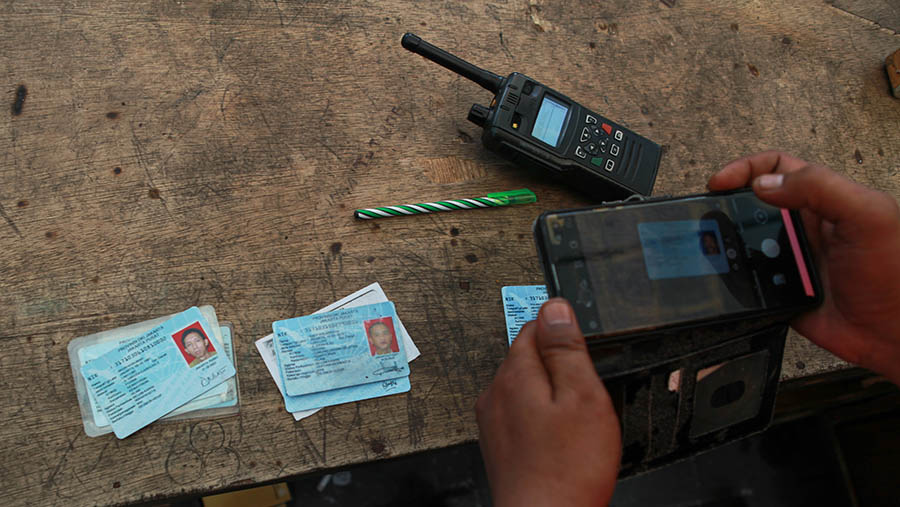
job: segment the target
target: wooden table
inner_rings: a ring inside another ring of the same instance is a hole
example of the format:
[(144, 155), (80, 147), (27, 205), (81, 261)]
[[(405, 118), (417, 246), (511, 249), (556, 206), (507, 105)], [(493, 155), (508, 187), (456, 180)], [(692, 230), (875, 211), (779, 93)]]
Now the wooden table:
[[(518, 71), (535, 77), (665, 146), (655, 195), (701, 192), (710, 173), (734, 157), (775, 146), (828, 165), (866, 184), (897, 194), (900, 189), (900, 101), (890, 97), (882, 61), (900, 45), (900, 15), (890, 2), (680, 0), (671, 8), (655, 0), (625, 1), (474, 0), (465, 2), (276, 1), (5, 2), (0, 20), (0, 92), (7, 106), (0, 115), (0, 340), (0, 483), (0, 503), (8, 505), (120, 503), (213, 491), (333, 467), (437, 448), (478, 438), (472, 406), (507, 350), (500, 296), (501, 286), (542, 283), (531, 237), (531, 222), (541, 210), (588, 204), (584, 198), (546, 179), (524, 173), (482, 148), (479, 129), (465, 120), (471, 102), (490, 102), (486, 91), (399, 47), (400, 36), (407, 30), (499, 74)], [(220, 318), (235, 323), (242, 405), (239, 417), (153, 425), (126, 439), (86, 437), (81, 424), (65, 346), (74, 338), (200, 305), (213, 304)], [(283, 410), (281, 398), (252, 344), (278, 319), (307, 314), (376, 280), (381, 283), (423, 354), (413, 364), (409, 394), (332, 407), (297, 423)], [(366, 222), (351, 218), (356, 207), (475, 195), (523, 187), (534, 189), (540, 200), (536, 205)], [(795, 336), (791, 338), (783, 367), (786, 379), (843, 367), (838, 360)]]

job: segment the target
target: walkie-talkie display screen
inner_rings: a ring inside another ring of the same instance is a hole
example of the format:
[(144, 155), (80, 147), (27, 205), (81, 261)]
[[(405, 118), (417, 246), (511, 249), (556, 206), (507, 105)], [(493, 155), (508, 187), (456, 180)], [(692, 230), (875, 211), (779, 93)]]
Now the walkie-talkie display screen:
[(569, 108), (569, 107), (545, 94), (532, 131), (532, 136), (554, 147), (558, 144)]

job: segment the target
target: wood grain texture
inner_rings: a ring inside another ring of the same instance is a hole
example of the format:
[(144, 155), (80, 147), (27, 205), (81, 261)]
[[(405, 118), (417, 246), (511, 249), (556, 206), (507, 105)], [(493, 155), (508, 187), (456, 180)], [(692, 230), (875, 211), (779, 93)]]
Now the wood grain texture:
[[(882, 61), (900, 42), (896, 33), (817, 0), (783, 1), (680, 0), (673, 9), (655, 0), (615, 1), (471, 0), (463, 2), (261, 1), (2, 2), (0, 33), (0, 171), (0, 341), (0, 420), (0, 503), (5, 505), (121, 503), (215, 490), (455, 444), (478, 438), (472, 407), (507, 350), (499, 288), (542, 281), (531, 239), (531, 220), (544, 210), (588, 204), (586, 200), (551, 181), (521, 171), (481, 147), (479, 129), (464, 119), (471, 103), (491, 100), (484, 90), (399, 47), (400, 35), (409, 30), (496, 73), (524, 72), (666, 146), (654, 194), (699, 193), (714, 170), (737, 155), (777, 147), (830, 166), (870, 186), (900, 194), (900, 105), (889, 93)], [(239, 417), (153, 425), (124, 440), (84, 436), (65, 348), (72, 338), (178, 311), (197, 304), (213, 304), (220, 318), (234, 323), (243, 402)], [(381, 283), (423, 354), (412, 364), (411, 393), (325, 409), (311, 418), (294, 423), (252, 345), (278, 319), (309, 313), (376, 280)], [(475, 195), (523, 187), (534, 189), (541, 200), (535, 205), (364, 222), (353, 221), (353, 208)], [(785, 378), (842, 367), (835, 358), (793, 335), (785, 355)]]
[(826, 0), (827, 3), (850, 14), (871, 22), (879, 26), (892, 30), (895, 34), (900, 32), (900, 5), (891, 0)]

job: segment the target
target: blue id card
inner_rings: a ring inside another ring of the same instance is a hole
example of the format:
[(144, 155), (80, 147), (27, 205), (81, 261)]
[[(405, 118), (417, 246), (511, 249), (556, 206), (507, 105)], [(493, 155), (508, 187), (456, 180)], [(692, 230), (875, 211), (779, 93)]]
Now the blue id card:
[(273, 329), (276, 355), (286, 394), (291, 397), (409, 376), (409, 368), (402, 340), (398, 340), (396, 329), (397, 318), (393, 302), (384, 302), (274, 322)]
[[(229, 388), (226, 382), (204, 393), (199, 397), (189, 402), (165, 416), (172, 417), (194, 410), (204, 409), (216, 404), (216, 399), (225, 399)], [(79, 360), (82, 366), (122, 345), (128, 338), (118, 341), (109, 341), (82, 348), (78, 352)], [(93, 393), (89, 390), (88, 395), (90, 407), (95, 425), (102, 428), (110, 425), (105, 414), (98, 405)], [(221, 330), (227, 357), (232, 357), (230, 350), (231, 344), (230, 329), (222, 325)], [(211, 346), (215, 349), (214, 340), (211, 336), (209, 341), (214, 344)], [(226, 339), (225, 331), (229, 333)], [(211, 404), (208, 400), (213, 400)]]
[(197, 307), (193, 307), (146, 332), (123, 342), (116, 348), (82, 366), (81, 371), (92, 395), (109, 421), (117, 437), (121, 440), (235, 375), (235, 369), (224, 351), (218, 350), (209, 325)]
[[(226, 356), (231, 360), (234, 365), (235, 361), (235, 357), (231, 327), (222, 325), (220, 328), (223, 341), (223, 346)], [(238, 404), (238, 398), (236, 395), (227, 400), (204, 408), (212, 409), (232, 407)], [(236, 383), (237, 377), (235, 377), (235, 385), (233, 386), (236, 393), (237, 387)], [(220, 389), (225, 384), (219, 386)]]
[(513, 342), (524, 324), (537, 318), (540, 308), (548, 299), (546, 287), (542, 285), (532, 286), (506, 286), (501, 290), (505, 314), (509, 346)]
[(371, 383), (341, 388), (298, 396), (284, 396), (286, 411), (295, 412), (325, 407), (406, 392), (410, 391), (411, 385), (408, 376)]

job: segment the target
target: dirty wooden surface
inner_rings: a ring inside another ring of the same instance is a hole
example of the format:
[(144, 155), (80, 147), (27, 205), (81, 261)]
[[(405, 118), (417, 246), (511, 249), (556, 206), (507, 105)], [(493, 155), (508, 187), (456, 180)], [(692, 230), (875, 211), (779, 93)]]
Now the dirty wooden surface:
[[(430, 449), (478, 438), (472, 407), (506, 351), (500, 287), (541, 282), (530, 234), (531, 221), (542, 210), (587, 204), (583, 198), (551, 182), (518, 171), (481, 147), (478, 129), (464, 119), (471, 103), (491, 100), (484, 90), (399, 47), (400, 35), (409, 30), (497, 73), (525, 72), (666, 146), (655, 195), (698, 192), (714, 169), (742, 154), (776, 146), (833, 167), (868, 185), (900, 194), (900, 101), (890, 97), (882, 61), (900, 45), (893, 19), (880, 24), (851, 11), (863, 2), (814, 0), (788, 1), (679, 0), (673, 9), (656, 0), (614, 1), (473, 0), (464, 2), (260, 1), (209, 2), (4, 2), (0, 19), (0, 178), (0, 394), (0, 503), (7, 505), (119, 503), (213, 490)], [(234, 322), (243, 402), (240, 416), (204, 421), (156, 424), (125, 440), (84, 436), (66, 354), (66, 343), (76, 337), (185, 309), (195, 304), (213, 304), (222, 320)], [(411, 393), (335, 407), (297, 423), (289, 416), (252, 343), (269, 332), (272, 320), (308, 313), (374, 281), (380, 281), (423, 353), (412, 365)], [(355, 207), (474, 195), (522, 187), (534, 189), (541, 201), (530, 206), (364, 222), (351, 219)], [(842, 367), (841, 362), (794, 336), (784, 357), (786, 378)], [(889, 13), (889, 2), (876, 3), (873, 12)]]

